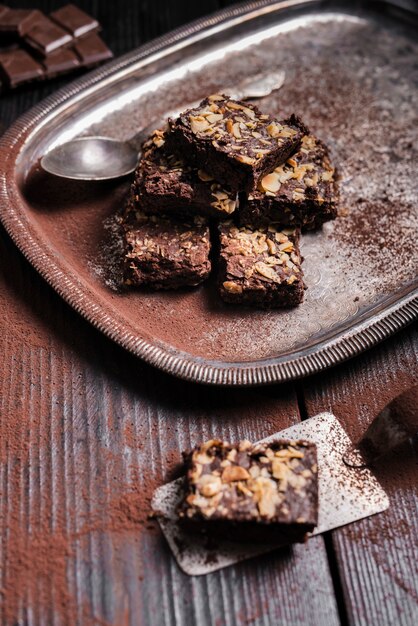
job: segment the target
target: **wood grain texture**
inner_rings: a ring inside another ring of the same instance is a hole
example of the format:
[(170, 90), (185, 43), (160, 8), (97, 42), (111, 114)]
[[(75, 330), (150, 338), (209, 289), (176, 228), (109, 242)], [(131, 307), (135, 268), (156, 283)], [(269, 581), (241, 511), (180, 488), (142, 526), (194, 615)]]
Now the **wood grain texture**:
[[(417, 450), (410, 445), (406, 445), (383, 460), (375, 469), (376, 475), (389, 494), (391, 505), (387, 511), (375, 517), (366, 519), (332, 533), (332, 540), (336, 553), (350, 624), (364, 626), (369, 624), (411, 626), (418, 622), (418, 577), (417, 556), (418, 517), (417, 498), (418, 473)], [(418, 383), (418, 326), (414, 325), (363, 356), (327, 373), (326, 377), (314, 377), (304, 383), (305, 396), (308, 415), (313, 415), (323, 410), (332, 410), (355, 441), (360, 437), (376, 414), (394, 397)]]
[[(207, 436), (218, 435), (233, 439), (244, 437), (257, 439), (299, 420), (296, 397), (292, 388), (229, 392), (187, 385), (153, 370), (109, 342), (80, 318), (36, 275), (1, 229), (0, 234), (0, 322), (3, 359), (0, 368), (2, 390), (0, 420), (1, 446), (1, 561), (0, 586), (7, 594), (1, 598), (1, 624), (74, 624), (151, 625), (192, 624), (335, 625), (339, 623), (332, 582), (322, 539), (202, 578), (191, 579), (179, 571), (157, 527), (146, 520), (149, 497), (155, 487), (174, 476), (183, 450)], [(186, 21), (217, 8), (216, 1), (192, 7), (187, 2), (131, 2), (110, 3), (85, 2), (82, 7), (100, 17), (107, 41), (117, 55)], [(27, 87), (1, 98), (0, 115), (3, 129), (26, 109), (66, 81)], [(49, 11), (62, 3), (45, 1), (37, 5)], [(10, 599), (10, 588), (16, 582), (21, 590)], [(45, 564), (42, 551), (52, 556)], [(34, 6), (22, 0), (20, 6)]]
[[(411, 626), (417, 622), (416, 555), (412, 549), (417, 530), (416, 483), (416, 459), (408, 449), (381, 473), (393, 501), (389, 512), (334, 533), (328, 550), (330, 566), (322, 537), (301, 546), (264, 556), (203, 578), (189, 578), (179, 571), (156, 525), (146, 520), (149, 497), (154, 487), (176, 476), (182, 451), (206, 436), (218, 435), (233, 439), (263, 437), (300, 419), (294, 386), (246, 390), (209, 389), (177, 381), (145, 365), (110, 342), (78, 316), (38, 277), (0, 227), (0, 598), (0, 623), (25, 625), (181, 626), (190, 624), (224, 626), (319, 626), (343, 624), (346, 612), (352, 625), (391, 624)], [(351, 435), (356, 437), (382, 405), (417, 378), (417, 330), (407, 329), (367, 355), (297, 385), (300, 400), (305, 390), (308, 415), (333, 407)], [(217, 0), (196, 3), (155, 0), (105, 2), (84, 0), (76, 3), (99, 18), (104, 27), (103, 36), (117, 56), (174, 27), (218, 8)], [(0, 133), (21, 113), (67, 81), (62, 79), (0, 96)], [(15, 5), (49, 11), (62, 5), (63, 0), (19, 0)], [(332, 580), (332, 562), (335, 555), (344, 595), (337, 611), (338, 580)], [(21, 588), (16, 606), (5, 594), (17, 579)], [(397, 489), (399, 475), (405, 488)]]
[[(291, 387), (233, 391), (200, 387), (177, 381), (150, 368), (112, 344), (80, 318), (41, 281), (5, 237), (1, 237), (1, 258), (8, 258), (8, 270), (2, 265), (0, 288), (2, 308), (1, 329), (3, 360), (0, 367), (0, 379), (3, 385), (0, 418), (2, 469), (0, 481), (3, 496), (0, 517), (2, 544), (1, 586), (8, 592), (14, 580), (21, 586), (20, 603), (11, 607), (8, 601), (0, 618), (2, 625), (12, 615), (23, 624), (102, 624), (182, 624), (312, 624), (339, 624), (334, 593), (322, 538), (203, 578), (190, 579), (179, 571), (156, 525), (146, 521), (149, 497), (156, 486), (175, 476), (183, 449), (214, 435), (234, 440), (246, 437), (255, 440), (299, 420), (295, 394)], [(15, 549), (26, 567), (27, 551), (34, 556), (28, 571), (21, 567), (9, 551)], [(40, 550), (52, 551), (53, 563), (43, 564)], [(11, 412), (20, 417), (7, 427)], [(40, 580), (35, 590), (31, 581), (33, 573)]]

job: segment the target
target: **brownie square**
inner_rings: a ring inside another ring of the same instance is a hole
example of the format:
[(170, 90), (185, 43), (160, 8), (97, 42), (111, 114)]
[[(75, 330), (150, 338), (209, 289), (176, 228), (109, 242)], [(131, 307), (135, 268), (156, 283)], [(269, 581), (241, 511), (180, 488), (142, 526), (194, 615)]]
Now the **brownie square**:
[(338, 194), (335, 171), (331, 164), (327, 147), (313, 135), (304, 135), (299, 150), (271, 172), (262, 178), (255, 189), (246, 198), (243, 194), (240, 200), (240, 211), (239, 218), (241, 224), (248, 224), (256, 227), (273, 222), (277, 225), (284, 226), (298, 225), (308, 229), (317, 228), (327, 221), (333, 219), (337, 216)]
[(304, 293), (303, 274), (301, 268), (302, 261), (299, 249), (300, 230), (296, 228), (281, 230), (272, 225), (258, 229), (237, 226), (231, 221), (219, 224), (220, 243), (219, 286), (221, 296), (225, 302), (250, 305), (265, 308), (293, 307), (302, 302)]
[(303, 541), (318, 523), (318, 473), (316, 445), (303, 440), (295, 441), (278, 439), (270, 443), (261, 443), (253, 445), (246, 440), (234, 445), (218, 440), (211, 440), (195, 448), (186, 457), (187, 472), (184, 498), (180, 505), (178, 513), (181, 524), (190, 530), (230, 540), (261, 542), (284, 542)]
[(198, 107), (187, 110), (174, 120), (169, 120), (170, 131), (167, 137), (167, 143), (170, 150), (177, 151), (186, 159), (211, 174), (215, 179), (236, 191), (253, 189), (261, 178), (281, 163), (300, 146), (301, 140), (307, 130), (300, 120), (294, 116), (287, 120), (279, 122), (269, 115), (263, 114), (252, 104), (232, 100), (228, 96), (215, 94), (202, 101)]
[(165, 146), (166, 134), (165, 130), (156, 130), (144, 144), (142, 148), (142, 158), (136, 171), (134, 187), (137, 200), (145, 213), (172, 214), (183, 216), (193, 216), (198, 214), (223, 218), (230, 216), (235, 210), (237, 205), (237, 194), (233, 192), (227, 187), (217, 182), (205, 171), (192, 166), (176, 154), (167, 150)]
[(131, 286), (151, 286), (155, 289), (175, 289), (186, 286), (193, 286), (197, 285), (206, 279), (210, 273), (211, 265), (209, 258), (210, 246), (209, 228), (204, 218), (196, 217), (186, 222), (180, 223), (163, 216), (146, 215), (134, 208), (133, 203), (129, 202), (122, 221), (122, 225), (124, 245), (124, 284)]

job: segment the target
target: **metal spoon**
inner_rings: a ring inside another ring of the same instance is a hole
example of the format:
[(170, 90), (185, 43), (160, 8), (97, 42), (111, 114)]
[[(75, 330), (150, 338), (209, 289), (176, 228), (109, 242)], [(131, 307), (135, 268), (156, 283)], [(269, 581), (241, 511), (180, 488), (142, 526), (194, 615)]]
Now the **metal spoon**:
[(371, 465), (389, 452), (415, 435), (418, 431), (418, 385), (397, 397), (380, 412), (370, 425), (360, 441), (345, 452), (343, 459), (348, 466), (360, 468)]
[[(40, 163), (44, 170), (54, 175), (69, 179), (92, 181), (107, 180), (125, 176), (135, 170), (140, 154), (139, 147), (152, 131), (163, 123), (162, 119), (144, 128), (137, 134), (129, 140), (124, 142), (106, 137), (98, 136), (81, 137), (62, 144), (53, 149), (42, 157)], [(283, 85), (285, 78), (285, 72), (280, 70), (259, 75), (256, 79), (247, 79), (235, 87), (225, 88), (223, 91), (235, 99), (254, 99), (264, 97), (279, 89)], [(164, 119), (177, 116), (181, 110), (173, 110), (165, 114)], [(191, 108), (199, 103), (195, 102), (183, 108)]]

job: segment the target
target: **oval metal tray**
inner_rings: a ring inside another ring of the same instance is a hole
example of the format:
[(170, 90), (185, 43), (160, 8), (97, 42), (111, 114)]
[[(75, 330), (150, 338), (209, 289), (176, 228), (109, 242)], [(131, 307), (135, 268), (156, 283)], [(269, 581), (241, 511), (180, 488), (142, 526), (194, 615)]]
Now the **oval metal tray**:
[[(413, 149), (418, 131), (415, 116), (418, 47), (409, 20), (416, 18), (387, 2), (373, 3), (373, 13), (357, 2), (355, 10), (340, 2), (297, 1), (251, 2), (219, 12), (177, 30), (68, 85), (20, 118), (3, 136), (0, 145), (0, 216), (9, 234), (36, 269), (71, 306), (112, 339), (159, 368), (188, 380), (225, 385), (254, 385), (290, 380), (317, 372), (360, 353), (412, 321), (418, 315), (417, 274), (417, 215)], [(284, 86), (260, 103), (261, 107), (283, 116), (295, 110), (330, 147), (341, 174), (342, 204), (344, 215), (318, 232), (303, 236), (304, 269), (308, 288), (304, 304), (291, 311), (250, 311), (224, 305), (218, 299), (213, 281), (196, 290), (173, 293), (120, 293), (113, 288), (113, 268), (105, 251), (106, 221), (122, 202), (129, 183), (77, 184), (46, 176), (37, 165), (40, 156), (57, 144), (82, 134), (99, 134), (126, 139), (164, 113), (269, 68), (285, 70)]]

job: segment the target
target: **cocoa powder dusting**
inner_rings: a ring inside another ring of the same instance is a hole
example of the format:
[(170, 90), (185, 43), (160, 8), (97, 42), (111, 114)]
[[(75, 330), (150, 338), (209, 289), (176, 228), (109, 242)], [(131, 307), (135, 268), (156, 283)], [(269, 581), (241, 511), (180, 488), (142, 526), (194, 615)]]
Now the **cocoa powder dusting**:
[[(0, 459), (3, 480), (5, 466), (12, 475), (8, 477), (7, 492), (3, 491), (4, 480), (1, 481), (0, 525), (3, 529), (1, 549), (6, 566), (0, 575), (0, 621), (3, 626), (26, 623), (28, 611), (33, 610), (37, 623), (72, 624), (81, 623), (86, 626), (110, 626), (110, 623), (93, 614), (92, 608), (86, 600), (75, 597), (71, 589), (71, 577), (68, 562), (76, 558), (77, 547), (90, 540), (93, 535), (99, 536), (105, 533), (110, 540), (116, 555), (119, 547), (128, 538), (135, 541), (139, 535), (140, 528), (146, 524), (148, 530), (154, 530), (156, 526), (149, 522), (150, 498), (153, 488), (147, 491), (141, 488), (138, 468), (134, 463), (129, 469), (129, 482), (123, 485), (117, 484), (112, 492), (101, 485), (102, 497), (92, 501), (91, 496), (83, 486), (83, 477), (76, 472), (73, 478), (80, 486), (80, 492), (87, 506), (88, 513), (79, 516), (81, 523), (77, 523), (77, 510), (57, 508), (57, 495), (52, 495), (50, 484), (31, 496), (40, 499), (29, 518), (22, 508), (22, 493), (27, 494), (28, 485), (25, 480), (34, 452), (42, 458), (47, 455), (50, 444), (49, 433), (40, 417), (28, 423), (24, 414), (17, 412), (8, 416), (0, 415)], [(128, 423), (124, 430), (124, 445), (136, 446), (132, 425)], [(48, 417), (59, 441), (63, 426), (60, 420), (52, 415)], [(106, 456), (109, 467), (122, 464), (121, 455), (111, 454)], [(89, 460), (77, 458), (79, 462)]]

